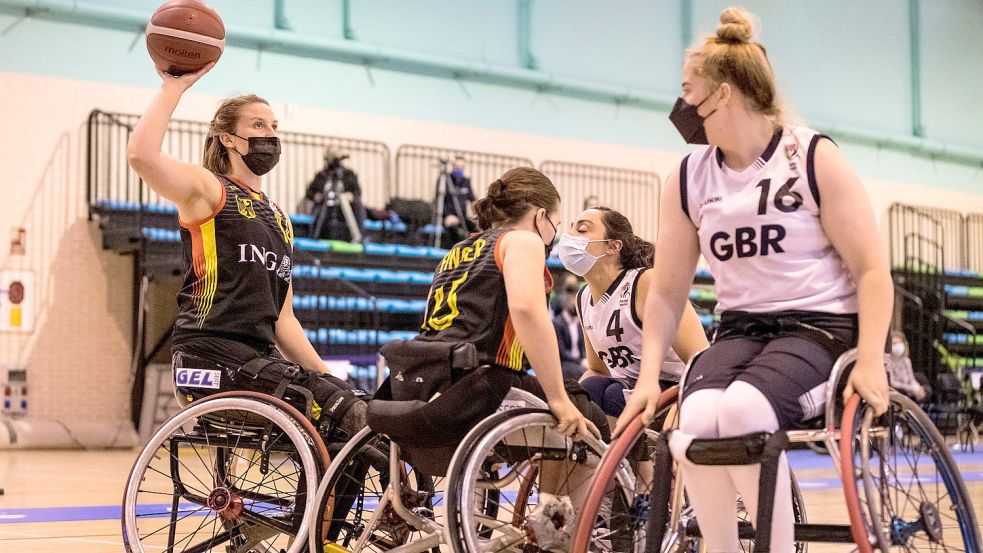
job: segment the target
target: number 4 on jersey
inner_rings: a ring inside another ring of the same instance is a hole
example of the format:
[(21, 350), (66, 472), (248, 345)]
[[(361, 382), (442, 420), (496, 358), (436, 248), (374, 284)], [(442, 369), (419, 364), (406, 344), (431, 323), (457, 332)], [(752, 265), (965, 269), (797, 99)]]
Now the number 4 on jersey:
[(607, 337), (614, 336), (617, 342), (622, 342), (622, 336), (625, 332), (620, 321), (620, 317), (621, 309), (617, 309), (613, 313), (607, 325), (606, 332)]

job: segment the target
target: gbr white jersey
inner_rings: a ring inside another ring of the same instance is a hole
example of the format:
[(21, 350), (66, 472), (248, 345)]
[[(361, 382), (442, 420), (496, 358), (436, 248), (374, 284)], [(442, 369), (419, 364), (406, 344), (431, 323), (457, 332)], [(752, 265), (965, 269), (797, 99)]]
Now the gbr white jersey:
[[(599, 299), (592, 298), (588, 286), (584, 286), (577, 295), (582, 327), (596, 354), (608, 369), (612, 377), (635, 382), (639, 376), (642, 347), (642, 323), (637, 313), (635, 293), (643, 269), (627, 269), (620, 274)], [(685, 365), (671, 349), (662, 365), (661, 378), (677, 381), (682, 375)]]
[(701, 147), (684, 158), (680, 170), (681, 207), (698, 229), (700, 247), (713, 276), (717, 302), (716, 311), (775, 312), (793, 310), (814, 311), (840, 314), (858, 312), (856, 286), (845, 264), (831, 244), (820, 223), (820, 197), (815, 175), (814, 156), (817, 142), (825, 136), (805, 127), (786, 127), (775, 135), (765, 152), (744, 171), (736, 172), (723, 165), (721, 152), (714, 146)]

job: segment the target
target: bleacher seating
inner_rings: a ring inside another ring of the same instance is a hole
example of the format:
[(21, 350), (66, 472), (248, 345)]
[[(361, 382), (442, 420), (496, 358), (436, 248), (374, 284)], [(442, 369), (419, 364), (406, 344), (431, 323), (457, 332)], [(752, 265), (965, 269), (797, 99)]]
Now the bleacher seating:
[[(321, 355), (364, 360), (383, 344), (415, 335), (425, 308), (425, 298), (433, 277), (433, 269), (448, 250), (426, 246), (368, 241), (363, 244), (334, 240), (317, 240), (303, 237), (312, 219), (307, 215), (290, 215), (295, 231), (295, 263), (292, 270), (294, 289), (293, 307), (308, 336)], [(98, 201), (91, 208), (103, 231), (103, 247), (122, 253), (140, 250), (146, 269), (158, 276), (177, 276), (181, 273), (180, 234), (175, 208), (170, 205), (157, 204), (141, 206), (137, 203)], [(690, 298), (700, 311), (700, 319), (706, 328), (717, 322), (712, 310), (715, 300), (708, 270), (699, 269)], [(563, 266), (552, 256), (548, 264), (551, 270), (559, 271)], [(396, 225), (385, 229), (394, 237), (402, 230)]]

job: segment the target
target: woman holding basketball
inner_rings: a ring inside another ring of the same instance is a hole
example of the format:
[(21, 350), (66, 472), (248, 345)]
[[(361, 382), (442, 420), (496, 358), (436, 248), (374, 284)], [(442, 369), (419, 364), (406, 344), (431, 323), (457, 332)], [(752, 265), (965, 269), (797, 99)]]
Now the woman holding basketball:
[[(641, 362), (643, 311), (654, 274), (651, 270), (654, 252), (652, 244), (634, 235), (631, 224), (622, 213), (603, 207), (584, 210), (561, 238), (557, 247), (559, 258), (567, 270), (586, 279), (587, 283), (577, 295), (577, 307), (584, 334), (589, 370), (580, 381), (582, 386), (607, 415), (615, 417), (621, 414), (627, 397), (635, 386)], [(698, 352), (708, 347), (703, 328), (693, 307), (687, 304), (684, 309), (680, 328), (661, 367), (661, 386), (668, 386), (678, 382), (688, 361)]]
[[(660, 366), (677, 327), (699, 255), (707, 257), (714, 278), (721, 323), (712, 345), (693, 362), (684, 385), (679, 431), (692, 436), (714, 438), (788, 429), (820, 412), (832, 364), (840, 354), (855, 345), (860, 353), (844, 393), (859, 392), (878, 414), (886, 411), (889, 393), (882, 359), (892, 307), (892, 283), (870, 203), (856, 174), (832, 141), (810, 129), (785, 124), (777, 97), (773, 73), (764, 49), (754, 38), (746, 12), (730, 7), (721, 13), (721, 26), (700, 46), (688, 51), (682, 74), (682, 95), (669, 117), (688, 143), (704, 145), (685, 157), (664, 188), (653, 285), (646, 301), (642, 364), (637, 386), (620, 419), (616, 432), (641, 411), (649, 421), (658, 403)], [(759, 466), (695, 466), (682, 457), (684, 481), (710, 552), (739, 552), (735, 501), (721, 501), (721, 497), (741, 494), (748, 512), (757, 513)], [(793, 550), (793, 522), (788, 466), (783, 456), (777, 480), (771, 542), (775, 552)]]
[[(211, 122), (201, 166), (176, 160), (161, 151), (163, 139), (173, 112), (185, 91), (213, 67), (213, 62), (197, 72), (175, 77), (158, 70), (163, 83), (131, 135), (127, 150), (128, 163), (155, 192), (177, 205), (186, 270), (184, 284), (178, 294), (178, 314), (173, 333), (173, 366), (179, 392), (194, 399), (222, 390), (237, 389), (271, 392), (289, 383), (309, 389), (326, 416), (319, 417), (326, 435), (338, 427), (350, 435), (364, 427), (365, 404), (347, 383), (324, 373), (323, 362), (307, 338), (292, 309), (291, 258), (293, 254), (293, 232), (287, 215), (262, 192), (262, 177), (276, 166), (280, 153), (276, 119), (267, 101), (255, 95), (236, 96), (223, 101)], [(187, 378), (193, 371), (197, 378)]]

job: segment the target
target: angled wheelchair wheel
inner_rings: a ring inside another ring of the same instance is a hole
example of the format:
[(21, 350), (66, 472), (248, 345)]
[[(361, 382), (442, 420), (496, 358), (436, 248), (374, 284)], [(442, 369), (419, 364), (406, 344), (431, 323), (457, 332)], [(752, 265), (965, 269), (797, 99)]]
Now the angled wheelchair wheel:
[[(573, 440), (554, 431), (555, 419), (548, 411), (540, 409), (517, 409), (496, 414), (482, 422), (469, 436), (468, 443), (462, 443), (449, 470), (450, 480), (447, 504), (450, 541), (455, 552), (505, 552), (568, 551), (578, 512), (586, 498), (591, 476), (598, 465), (606, 447), (594, 438)], [(613, 494), (622, 505), (628, 505), (633, 482), (622, 479), (620, 488)]]
[[(595, 475), (591, 490), (580, 518), (571, 551), (575, 553), (617, 551), (633, 551), (646, 548), (650, 533), (658, 534), (659, 545), (652, 550), (679, 553), (694, 553), (703, 550), (702, 539), (696, 517), (681, 487), (676, 487), (675, 465), (661, 469), (656, 467), (654, 495), (661, 495), (668, 498), (661, 509), (648, 494), (654, 483), (641, 477), (635, 486), (636, 496), (619, 523), (617, 508), (605, 506), (601, 499), (614, 488), (614, 475), (619, 466), (623, 469), (629, 464), (626, 457), (636, 441), (645, 436), (653, 443), (656, 436), (654, 429), (671, 428), (675, 426), (675, 411), (670, 409), (675, 401), (675, 395), (664, 397), (654, 423), (646, 431), (637, 418), (628, 426), (620, 438), (611, 445)], [(753, 527), (740, 499), (736, 499), (741, 549), (745, 552), (753, 551)], [(796, 481), (792, 475), (793, 520), (797, 523), (806, 523), (805, 504)], [(802, 553), (807, 550), (806, 542), (797, 542), (795, 552)], [(648, 521), (653, 514), (658, 521)]]
[(843, 415), (844, 436), (841, 445), (844, 486), (852, 527), (860, 552), (947, 551), (980, 553), (983, 543), (971, 499), (943, 438), (927, 416), (911, 399), (892, 392), (888, 412), (876, 418), (871, 409), (855, 395), (847, 402)]
[[(407, 463), (400, 461), (397, 469), (399, 481), (394, 483), (390, 474), (390, 450), (393, 446), (388, 438), (365, 428), (353, 437), (338, 454), (317, 494), (326, 498), (325, 516), (316, 520), (315, 525), (323, 524), (324, 539), (322, 550), (328, 553), (343, 552), (386, 551), (420, 540), (424, 535), (420, 527), (442, 524), (444, 516), (442, 488), (442, 479), (435, 479), (414, 469)], [(398, 494), (400, 505), (410, 512), (413, 520), (407, 520), (393, 504), (393, 497)]]
[[(632, 422), (617, 440), (610, 445), (594, 476), (582, 511), (579, 516), (571, 550), (577, 552), (642, 551), (646, 542), (647, 522), (651, 508), (649, 494), (652, 487), (651, 474), (645, 475), (644, 460), (628, 458), (638, 449), (637, 443), (643, 440), (652, 441), (657, 435), (654, 429), (672, 428), (676, 425), (674, 407), (677, 389), (673, 387), (662, 394), (658, 411), (649, 429), (643, 428), (639, 418)], [(630, 493), (622, 495), (619, 490), (624, 489), (622, 482), (631, 482)]]
[(307, 534), (317, 515), (314, 493), (328, 453), (310, 423), (292, 407), (267, 395), (232, 392), (198, 400), (167, 422), (154, 434), (135, 462), (125, 486), (122, 516), (124, 543), (127, 552), (186, 551), (190, 552), (263, 551), (305, 552)]

